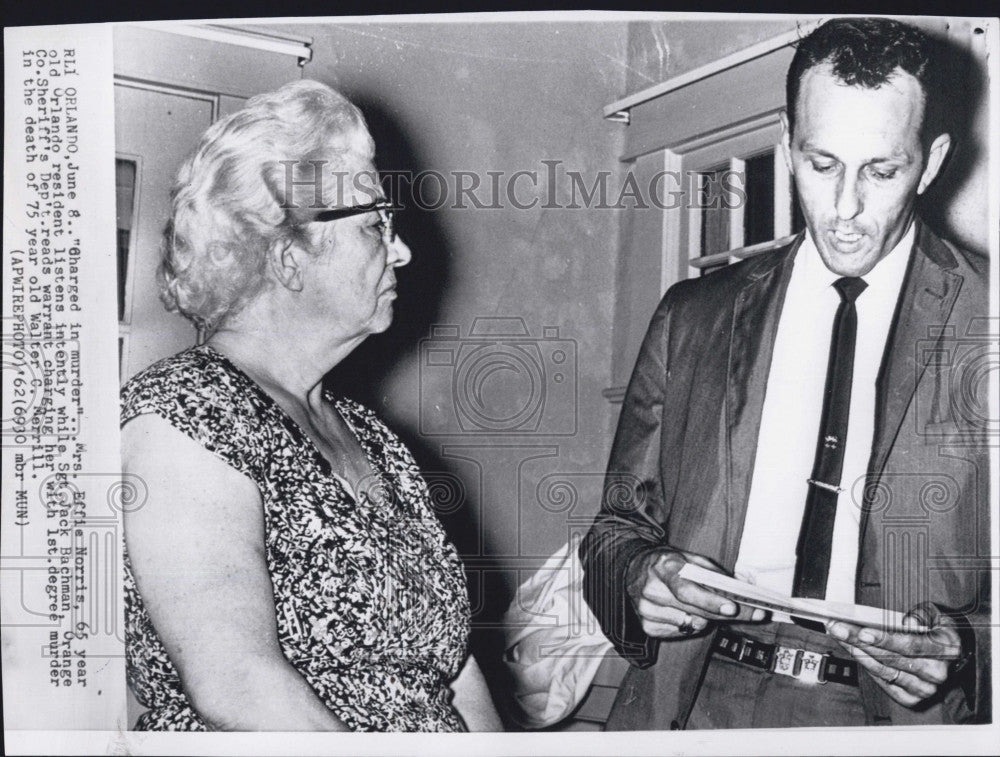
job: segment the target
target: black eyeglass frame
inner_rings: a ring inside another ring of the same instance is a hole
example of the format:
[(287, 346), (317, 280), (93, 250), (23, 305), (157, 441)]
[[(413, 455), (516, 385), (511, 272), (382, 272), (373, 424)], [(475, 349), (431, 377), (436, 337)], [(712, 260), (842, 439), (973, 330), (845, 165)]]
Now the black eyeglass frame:
[(328, 222), (377, 211), (381, 218), (384, 225), (382, 232), (387, 245), (393, 243), (396, 237), (395, 222), (395, 215), (401, 208), (393, 204), (390, 200), (381, 199), (371, 202), (349, 207), (329, 208), (321, 210), (309, 219), (310, 222)]

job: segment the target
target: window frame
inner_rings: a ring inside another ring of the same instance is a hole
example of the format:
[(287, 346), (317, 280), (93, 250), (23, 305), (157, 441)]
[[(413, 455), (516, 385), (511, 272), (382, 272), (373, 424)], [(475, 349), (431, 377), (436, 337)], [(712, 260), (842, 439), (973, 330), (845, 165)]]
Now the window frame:
[(701, 271), (744, 258), (756, 251), (772, 247), (792, 234), (792, 190), (791, 177), (784, 159), (780, 142), (780, 121), (776, 112), (774, 117), (736, 138), (722, 137), (714, 141), (700, 142), (695, 149), (680, 155), (684, 173), (691, 176), (728, 162), (729, 171), (744, 172), (746, 160), (773, 150), (774, 169), (773, 200), (773, 216), (774, 238), (752, 245), (744, 245), (744, 207), (740, 206), (731, 209), (729, 216), (729, 249), (706, 255), (701, 254), (701, 230), (702, 208), (695, 203), (689, 203), (687, 218), (681, 220), (687, 227), (687, 246), (673, 251), (664, 247), (662, 264), (665, 270), (678, 258), (687, 260), (687, 277), (699, 276)]
[[(115, 160), (132, 162), (135, 166), (135, 173), (132, 200), (128, 248), (126, 252), (125, 278), (124, 287), (116, 280), (115, 287), (116, 298), (120, 287), (123, 294), (123, 301), (121, 305), (122, 318), (118, 320), (119, 351), (119, 369), (120, 375), (127, 363), (132, 321), (132, 308), (134, 297), (137, 229), (139, 210), (142, 201), (141, 192), (144, 169), (142, 156), (127, 152), (116, 151)], [(116, 258), (120, 251), (116, 241)]]

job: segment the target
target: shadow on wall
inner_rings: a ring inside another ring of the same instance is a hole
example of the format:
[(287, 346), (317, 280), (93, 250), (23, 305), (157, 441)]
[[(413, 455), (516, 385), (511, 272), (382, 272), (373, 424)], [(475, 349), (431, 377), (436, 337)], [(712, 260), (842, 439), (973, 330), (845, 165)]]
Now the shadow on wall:
[[(382, 382), (404, 356), (417, 348), (420, 339), (426, 337), (438, 317), (442, 295), (449, 283), (449, 248), (432, 211), (416, 208), (407, 198), (391, 198), (404, 201), (405, 209), (397, 215), (397, 229), (413, 252), (413, 261), (399, 272), (398, 298), (395, 302), (393, 324), (385, 333), (371, 337), (356, 349), (330, 376), (328, 382), (331, 388), (376, 408), (383, 403), (377, 393)], [(351, 99), (363, 111), (376, 145), (376, 166), (381, 171), (415, 171), (421, 164), (411, 145), (390, 114), (377, 105), (353, 94)]]
[[(399, 272), (399, 286), (392, 326), (384, 333), (370, 337), (328, 375), (324, 385), (337, 395), (345, 395), (375, 409), (385, 404), (381, 392), (398, 363), (417, 353), (420, 340), (426, 338), (439, 318), (442, 298), (451, 278), (449, 264), (452, 252), (433, 211), (416, 207), (409, 197), (400, 197), (404, 209), (397, 217), (397, 229), (413, 251), (413, 262)], [(484, 540), (480, 518), (479, 485), (464, 481), (463, 471), (445, 461), (415, 430), (393, 423), (392, 428), (414, 455), (431, 488), (434, 510), (465, 563), (473, 615), (471, 647), (504, 713), (505, 669), (502, 663), (503, 635), (497, 628), (512, 597), (499, 560), (488, 556), (495, 552)], [(417, 171), (426, 167), (393, 117), (378, 104), (352, 92), (352, 100), (363, 111), (376, 145), (376, 167), (382, 171)]]
[[(417, 351), (419, 342), (438, 319), (442, 296), (449, 283), (449, 246), (432, 211), (414, 207), (408, 198), (392, 198), (402, 201), (406, 208), (397, 216), (398, 231), (413, 251), (413, 262), (399, 272), (398, 298), (395, 302), (393, 324), (386, 332), (369, 337), (325, 378), (326, 387), (336, 394), (348, 396), (372, 408), (379, 408), (385, 403), (381, 394), (387, 378), (401, 361)], [(352, 94), (352, 99), (364, 113), (376, 145), (376, 165), (381, 170), (415, 170), (421, 163), (410, 142), (389, 113), (376, 104)], [(400, 436), (414, 455), (422, 471), (446, 471), (445, 463), (414, 431), (394, 424), (392, 430)], [(462, 523), (463, 512), (440, 515), (449, 531), (449, 535), (464, 555), (476, 542), (473, 524)], [(472, 503), (466, 503), (465, 512)]]
[[(968, 48), (960, 46), (952, 40), (936, 37), (936, 58), (944, 64), (931, 74), (930, 85), (939, 98), (939, 108), (935, 132), (948, 132), (952, 139), (951, 151), (935, 183), (920, 197), (918, 208), (921, 217), (940, 235), (983, 253), (987, 252), (981, 240), (963, 232), (955, 218), (958, 213), (964, 220), (969, 210), (955, 207), (956, 203), (968, 197), (986, 196), (981, 192), (970, 192), (970, 185), (982, 162), (987, 159), (986, 145), (981, 142), (986, 130), (977, 126), (985, 121), (985, 113), (989, 106), (989, 94), (983, 68), (975, 59)], [(977, 211), (972, 211), (973, 218), (982, 218)]]

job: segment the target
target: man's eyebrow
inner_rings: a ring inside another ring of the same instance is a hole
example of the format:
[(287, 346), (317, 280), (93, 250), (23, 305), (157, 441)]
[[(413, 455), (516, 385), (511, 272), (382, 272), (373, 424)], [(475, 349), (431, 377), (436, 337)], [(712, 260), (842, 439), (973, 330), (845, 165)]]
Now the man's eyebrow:
[(881, 163), (888, 163), (907, 164), (911, 163), (913, 159), (910, 153), (904, 150), (900, 150), (887, 157), (874, 157), (865, 162), (868, 164)]
[[(865, 159), (863, 163), (867, 165), (881, 163), (895, 163), (906, 164), (911, 163), (913, 159), (909, 152), (903, 149), (899, 149), (889, 156), (878, 156)], [(840, 157), (806, 141), (800, 148), (801, 152), (813, 154), (825, 157), (840, 162)]]
[(813, 154), (817, 154), (835, 160), (840, 160), (837, 156), (827, 151), (808, 142), (804, 142), (799, 149), (803, 152), (807, 152)]

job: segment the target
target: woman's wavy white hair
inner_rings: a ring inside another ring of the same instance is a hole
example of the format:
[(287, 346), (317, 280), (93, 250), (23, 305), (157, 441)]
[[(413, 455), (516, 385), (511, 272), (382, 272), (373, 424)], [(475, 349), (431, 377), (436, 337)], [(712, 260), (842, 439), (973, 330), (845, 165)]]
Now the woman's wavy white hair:
[(360, 110), (342, 95), (317, 81), (301, 80), (251, 98), (243, 109), (216, 122), (204, 134), (195, 152), (182, 164), (172, 191), (171, 216), (165, 228), (158, 277), (162, 299), (168, 310), (180, 313), (210, 334), (267, 286), (267, 252), (276, 241), (288, 239), (309, 245), (303, 229), (289, 208), (307, 208), (324, 201), (315, 182), (319, 166), (309, 161), (320, 161), (324, 177), (358, 165), (357, 156), (371, 160), (375, 148)]

